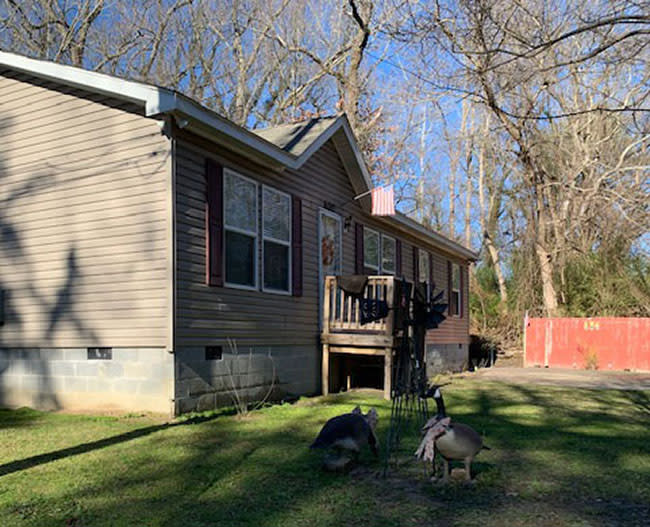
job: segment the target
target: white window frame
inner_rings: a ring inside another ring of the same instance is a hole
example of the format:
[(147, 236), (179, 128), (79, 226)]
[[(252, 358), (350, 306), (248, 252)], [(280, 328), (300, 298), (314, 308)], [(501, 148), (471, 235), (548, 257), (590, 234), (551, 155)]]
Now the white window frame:
[[(285, 192), (280, 191), (270, 186), (262, 184), (262, 199), (261, 218), (262, 222), (261, 239), (261, 279), (262, 291), (270, 293), (284, 295), (288, 296), (292, 294), (292, 227), (293, 229), (292, 202), (291, 195)], [(289, 237), (289, 241), (281, 240), (268, 236), (264, 235), (264, 191), (265, 189), (287, 197), (289, 205), (288, 211)], [(287, 278), (288, 290), (284, 290), (265, 287), (264, 282), (264, 241), (267, 240), (277, 244), (286, 246), (288, 249), (288, 276)]]
[[(226, 185), (224, 180), (222, 200), (223, 199), (223, 259), (224, 286), (231, 288), (253, 291), (259, 290), (259, 266), (258, 264), (259, 256), (259, 190), (260, 184), (256, 181), (237, 172), (228, 168), (224, 168), (224, 175), (237, 177), (245, 180), (255, 185), (255, 232), (249, 231), (237, 227), (229, 226), (226, 219)], [(253, 286), (229, 282), (226, 280), (227, 276), (226, 261), (227, 263), (227, 244), (226, 235), (227, 231), (234, 232), (252, 237), (254, 236), (254, 284)]]
[[(397, 238), (390, 236), (386, 235), (382, 233), (380, 237), (380, 258), (381, 274), (394, 275), (396, 274), (397, 262)], [(393, 259), (393, 263), (394, 267), (392, 270), (386, 270), (384, 267), (384, 260), (383, 256), (384, 244), (384, 239), (388, 239), (392, 241), (394, 249)]]
[[(415, 278), (417, 282), (426, 282), (430, 288), (431, 284), (431, 262), (430, 253), (424, 249), (418, 248), (418, 270), (419, 276)], [(421, 255), (424, 254), (426, 258), (425, 258), (427, 269), (425, 280), (420, 280), (420, 277), (422, 274), (423, 269), (421, 264), (422, 262)]]
[[(451, 315), (460, 318), (462, 313), (462, 293), (461, 286), (462, 282), (461, 275), (461, 268), (460, 264), (452, 262), (451, 266), (452, 274), (450, 281), (452, 285), (451, 291), (452, 295), (454, 292), (458, 293), (458, 301), (456, 306), (457, 312)], [(458, 275), (458, 289), (454, 289), (454, 270), (457, 269)]]
[[(370, 269), (376, 272), (377, 276), (380, 274), (382, 259), (381, 235), (379, 231), (363, 226), (364, 243), (364, 247), (363, 262), (364, 268)], [(365, 254), (365, 250), (366, 246), (365, 239), (366, 232), (371, 233), (377, 236), (377, 260), (376, 265), (369, 265), (366, 261)]]

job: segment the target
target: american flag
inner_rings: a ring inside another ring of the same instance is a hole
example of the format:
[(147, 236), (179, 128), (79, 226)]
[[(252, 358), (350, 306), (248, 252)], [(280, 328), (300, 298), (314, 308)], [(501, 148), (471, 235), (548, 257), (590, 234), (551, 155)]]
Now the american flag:
[(374, 187), (371, 192), (372, 204), (372, 215), (385, 216), (395, 215), (394, 196), (393, 186), (391, 185), (384, 187)]

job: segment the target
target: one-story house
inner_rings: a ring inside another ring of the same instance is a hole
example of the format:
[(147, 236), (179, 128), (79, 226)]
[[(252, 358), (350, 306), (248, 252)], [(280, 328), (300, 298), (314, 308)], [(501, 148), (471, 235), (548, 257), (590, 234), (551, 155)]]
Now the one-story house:
[(468, 264), (477, 254), (401, 214), (384, 217), (370, 215), (370, 197), (355, 198), (371, 189), (371, 180), (345, 115), (255, 131), (242, 128), (175, 91), (0, 51), (0, 125), (3, 139), (0, 149), (0, 405), (48, 408), (139, 410), (178, 413), (230, 403), (231, 391), (258, 388), (271, 380), (287, 394), (317, 394), (321, 388), (321, 340), (322, 284), (325, 276), (358, 272), (421, 279), (451, 292), (448, 319), (425, 337), (429, 368), (458, 369), (467, 362), (469, 341)]

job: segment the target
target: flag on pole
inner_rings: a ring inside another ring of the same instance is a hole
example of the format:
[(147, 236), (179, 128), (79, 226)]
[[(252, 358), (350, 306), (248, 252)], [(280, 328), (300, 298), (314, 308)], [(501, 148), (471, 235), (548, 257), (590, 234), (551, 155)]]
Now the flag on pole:
[(372, 215), (383, 216), (388, 216), (395, 215), (394, 196), (393, 185), (389, 185), (385, 187), (376, 187), (371, 190), (372, 206)]

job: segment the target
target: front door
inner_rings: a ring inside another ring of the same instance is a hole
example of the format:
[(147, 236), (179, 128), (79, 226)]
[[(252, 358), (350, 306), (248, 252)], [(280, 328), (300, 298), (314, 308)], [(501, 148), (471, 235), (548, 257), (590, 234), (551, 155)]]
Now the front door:
[[(328, 210), (321, 209), (319, 215), (319, 298), (320, 314), (322, 315), (322, 303), (325, 277), (329, 275), (340, 275), (342, 270), (342, 224), (340, 216)], [(319, 323), (323, 317), (319, 315)]]

